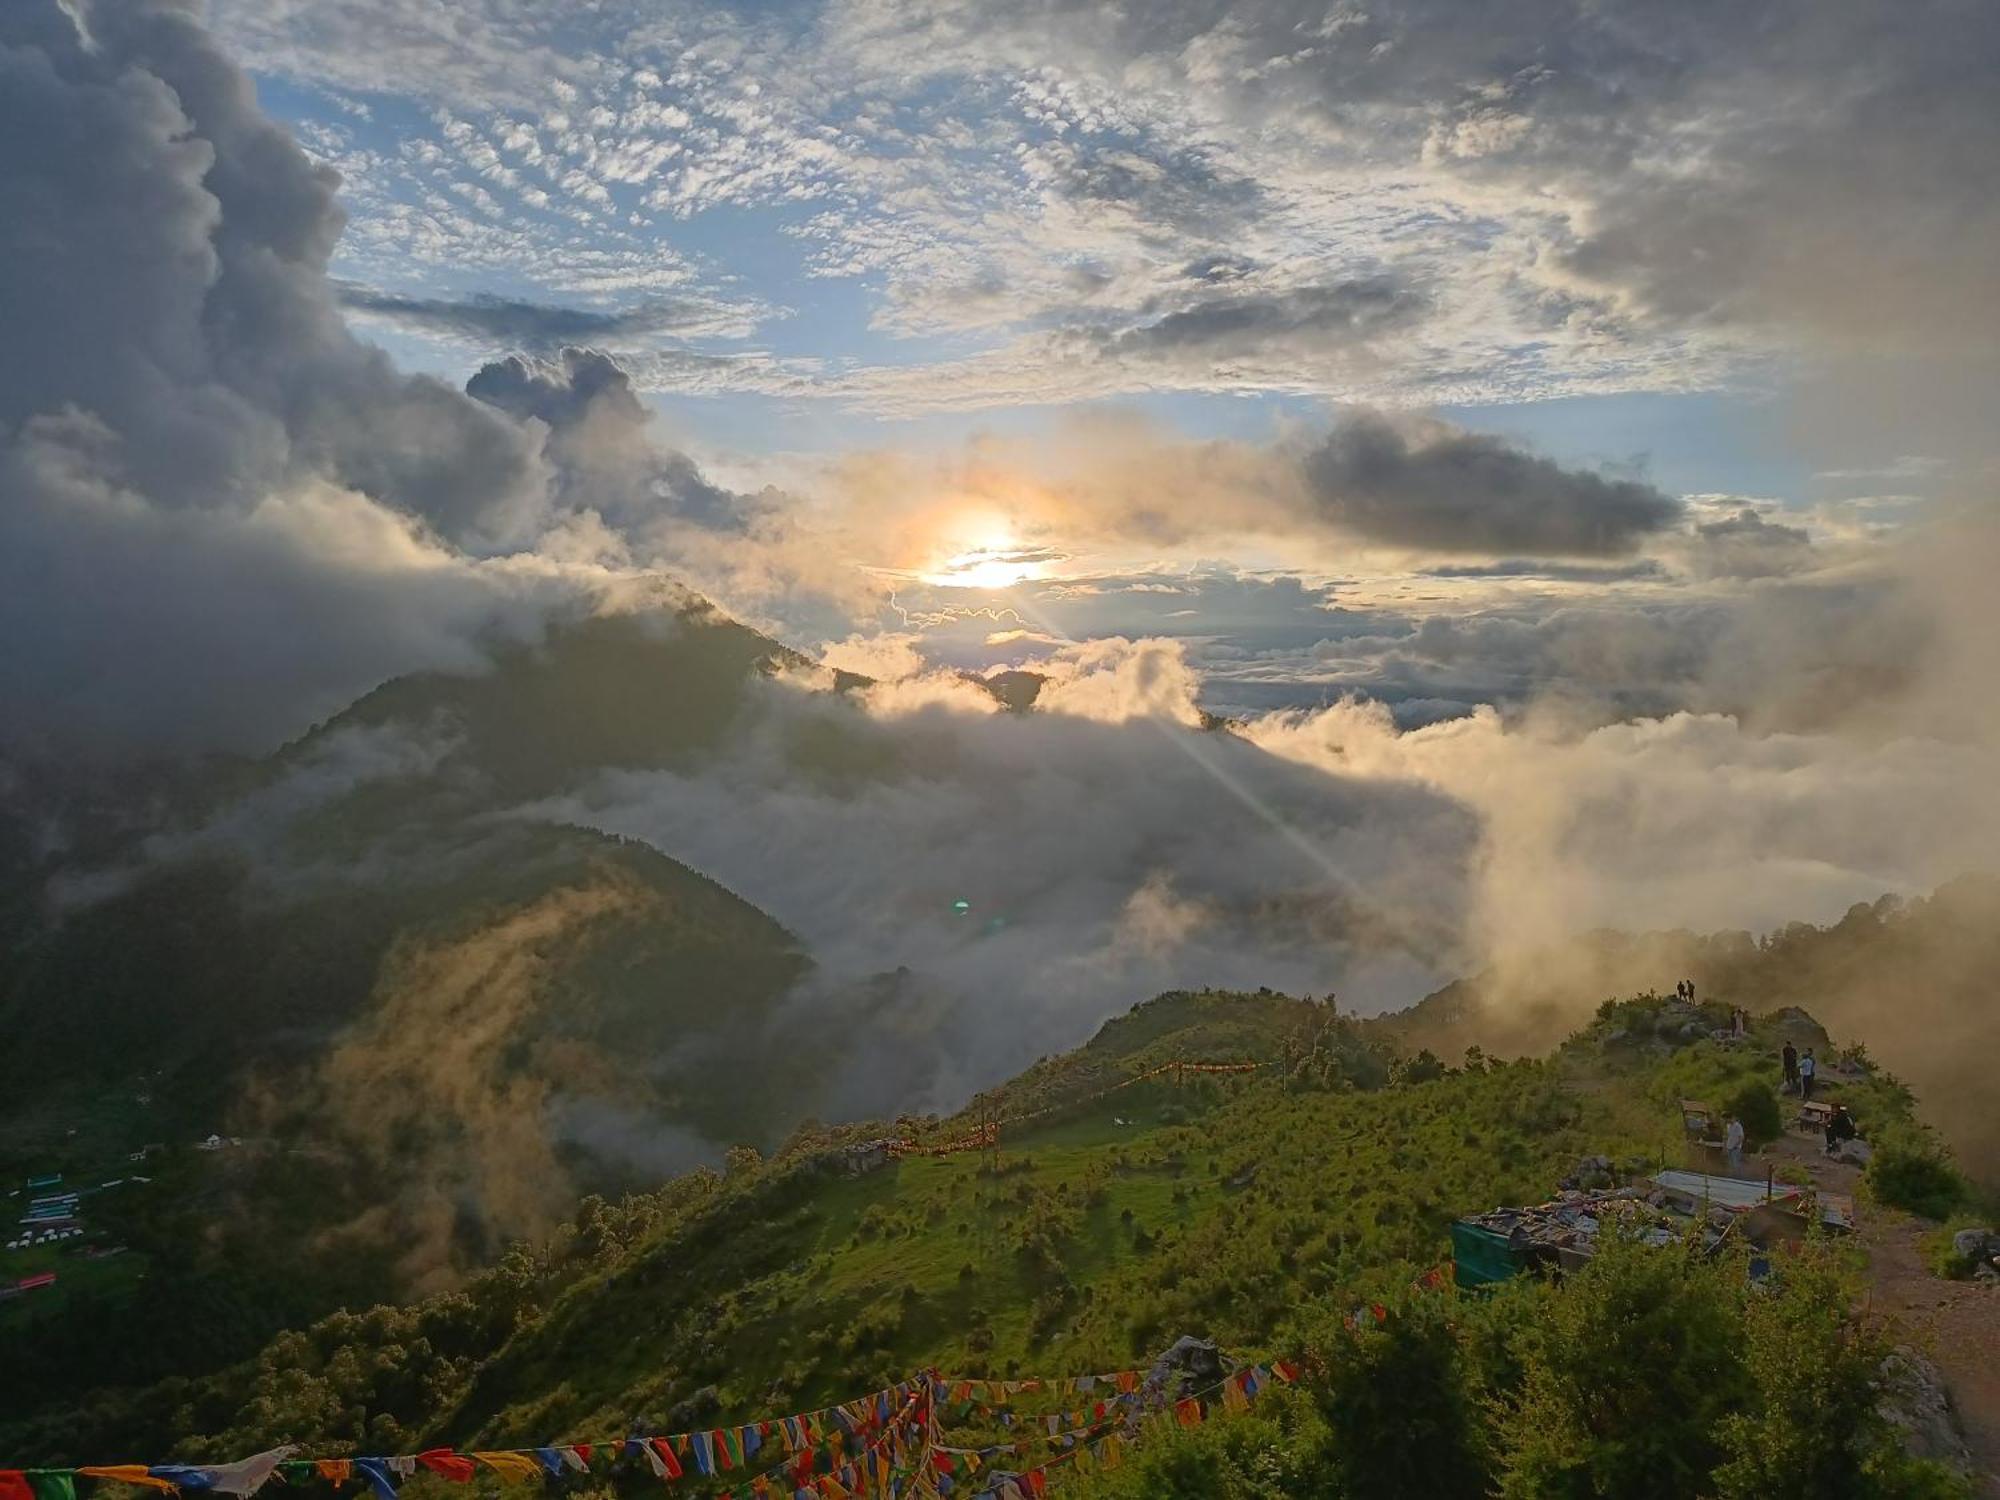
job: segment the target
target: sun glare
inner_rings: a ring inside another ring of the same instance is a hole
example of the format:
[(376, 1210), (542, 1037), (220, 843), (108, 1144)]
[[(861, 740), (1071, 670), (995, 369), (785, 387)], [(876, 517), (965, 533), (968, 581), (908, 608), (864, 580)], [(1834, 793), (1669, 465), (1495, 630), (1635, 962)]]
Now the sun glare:
[(1002, 589), (1044, 576), (1047, 562), (1040, 549), (1025, 545), (1004, 525), (987, 525), (975, 531), (961, 531), (955, 539), (962, 549), (950, 554), (919, 575), (931, 585), (988, 590)]
[(1002, 589), (1042, 576), (1043, 564), (1005, 547), (971, 549), (949, 558), (935, 570), (924, 575), (925, 581), (934, 585), (993, 590)]

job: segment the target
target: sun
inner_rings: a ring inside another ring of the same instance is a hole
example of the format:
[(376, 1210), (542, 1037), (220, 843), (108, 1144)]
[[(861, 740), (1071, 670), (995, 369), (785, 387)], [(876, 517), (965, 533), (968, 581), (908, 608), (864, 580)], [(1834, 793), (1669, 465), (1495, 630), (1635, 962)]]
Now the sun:
[(1012, 549), (977, 547), (950, 557), (934, 571), (923, 574), (925, 581), (935, 585), (990, 590), (1002, 589), (1042, 576), (1043, 565), (1040, 561), (1022, 556)]
[(1044, 576), (1048, 561), (1042, 549), (1023, 544), (1010, 527), (983, 519), (977, 531), (969, 527), (959, 532), (959, 549), (920, 574), (924, 581), (936, 586), (991, 590), (1003, 589)]

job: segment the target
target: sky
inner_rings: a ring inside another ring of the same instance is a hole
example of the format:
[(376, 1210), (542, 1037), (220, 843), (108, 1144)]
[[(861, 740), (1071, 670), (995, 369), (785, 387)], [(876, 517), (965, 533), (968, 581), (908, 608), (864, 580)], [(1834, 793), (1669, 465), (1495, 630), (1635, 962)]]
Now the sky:
[[(860, 849), (871, 880), (928, 881), (897, 853), (951, 828), (993, 865), (1085, 871), (1073, 938), (1048, 950), (1102, 1007), (1131, 998), (1136, 952), (1170, 954), (1146, 979), (1251, 978), (1275, 913), (1338, 889), (1335, 917), (1285, 929), (1308, 987), (1328, 930), (1398, 934), (1356, 961), (1407, 993), (1508, 942), (1612, 922), (1768, 925), (1950, 878), (1995, 846), (2000, 747), (1990, 690), (2000, 359), (2000, 10), (1981, 0), (1523, 0), (679, 3), (668, 0), (15, 0), (0, 15), (0, 632), (0, 739), (9, 755), (80, 765), (275, 748), (400, 672), (484, 670), (495, 640), (534, 640), (577, 613), (640, 611), (665, 576), (817, 659), (878, 681), (854, 706), (908, 776), (877, 800), (808, 796), (750, 742), (724, 782), (608, 779), (555, 810), (683, 852), (802, 932), (854, 931), (853, 892), (823, 866), (774, 856), (789, 828)], [(1036, 729), (1000, 728), (966, 678), (1016, 667), (1051, 681)], [(757, 840), (702, 821), (721, 794), (772, 821)], [(852, 955), (858, 973), (926, 940), (913, 927)], [(780, 699), (772, 721), (836, 710)]]

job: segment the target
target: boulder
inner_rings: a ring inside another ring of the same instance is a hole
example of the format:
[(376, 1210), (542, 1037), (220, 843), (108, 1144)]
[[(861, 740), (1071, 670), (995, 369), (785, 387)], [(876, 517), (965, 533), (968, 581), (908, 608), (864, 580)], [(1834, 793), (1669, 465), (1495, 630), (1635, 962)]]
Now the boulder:
[(703, 1425), (721, 1411), (719, 1388), (712, 1384), (698, 1389), (672, 1407), (666, 1414), (664, 1430), (671, 1432), (683, 1431)]
[(1973, 1473), (1972, 1460), (1940, 1373), (1932, 1363), (1910, 1346), (1898, 1346), (1883, 1362), (1878, 1412), (1901, 1432), (1905, 1449), (1913, 1457), (1937, 1461), (1968, 1479)]
[(1588, 1155), (1580, 1158), (1565, 1184), (1585, 1189), (1602, 1189), (1614, 1185), (1615, 1180), (1611, 1158), (1601, 1155)]
[(1953, 1250), (1959, 1257), (1972, 1262), (1985, 1262), (2000, 1254), (2000, 1237), (1992, 1229), (1975, 1227), (1958, 1231), (1953, 1236)]
[(1833, 1161), (1864, 1167), (1872, 1160), (1872, 1147), (1865, 1141), (1857, 1138), (1840, 1141), (1830, 1156)]
[(1212, 1340), (1181, 1336), (1155, 1361), (1145, 1381), (1147, 1393), (1166, 1399), (1176, 1399), (1187, 1392), (1202, 1389), (1220, 1382), (1230, 1371), (1231, 1364)]

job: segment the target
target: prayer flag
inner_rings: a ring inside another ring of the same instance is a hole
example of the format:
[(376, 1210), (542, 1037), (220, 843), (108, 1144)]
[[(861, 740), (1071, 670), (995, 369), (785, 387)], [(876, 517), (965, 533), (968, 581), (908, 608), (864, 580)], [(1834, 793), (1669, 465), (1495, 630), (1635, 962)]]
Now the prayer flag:
[(664, 1438), (653, 1438), (643, 1442), (643, 1449), (656, 1475), (663, 1479), (677, 1479), (683, 1476), (684, 1471), (670, 1441)]
[(345, 1484), (352, 1475), (353, 1464), (349, 1459), (318, 1459), (314, 1465), (319, 1475), (335, 1485)]
[(391, 1467), (393, 1460), (378, 1458), (358, 1458), (353, 1461), (353, 1469), (367, 1481), (378, 1500), (397, 1500), (397, 1491), (391, 1476)]
[(145, 1486), (171, 1493), (175, 1487), (172, 1483), (153, 1475), (146, 1465), (127, 1465), (97, 1466), (80, 1467), (75, 1472), (89, 1477), (112, 1480), (125, 1483)]
[(37, 1500), (76, 1500), (76, 1491), (72, 1471), (64, 1469), (41, 1469), (26, 1471), (28, 1481), (33, 1490)]
[(471, 1459), (457, 1453), (448, 1446), (423, 1451), (415, 1456), (418, 1463), (454, 1483), (469, 1483), (477, 1469)]
[(33, 1489), (29, 1482), (25, 1472), (21, 1470), (6, 1469), (0, 1471), (0, 1500), (36, 1500)]
[(543, 1476), (541, 1466), (533, 1459), (521, 1453), (512, 1451), (476, 1451), (470, 1456), (501, 1475), (503, 1479), (539, 1483)]

